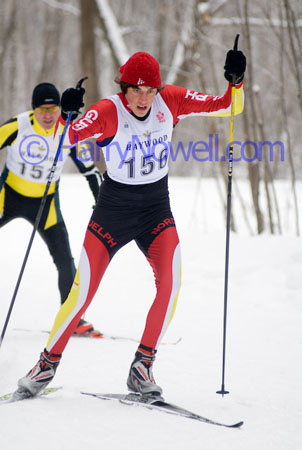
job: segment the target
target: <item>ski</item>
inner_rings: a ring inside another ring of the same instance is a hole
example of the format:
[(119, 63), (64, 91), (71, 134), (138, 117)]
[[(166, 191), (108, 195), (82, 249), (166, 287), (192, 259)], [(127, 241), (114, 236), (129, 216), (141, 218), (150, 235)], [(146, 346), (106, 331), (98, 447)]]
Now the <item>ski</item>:
[[(133, 338), (124, 336), (118, 336), (105, 334), (101, 333), (101, 336), (83, 335), (73, 335), (71, 336), (77, 338), (102, 339), (109, 340), (124, 341), (128, 341), (137, 343), (141, 342), (137, 339)], [(35, 330), (24, 328), (14, 328), (13, 331), (18, 331), (30, 333), (45, 333), (50, 334), (50, 331), (46, 330)], [(176, 345), (181, 342), (182, 338), (180, 336), (178, 339), (174, 341), (163, 342), (159, 345)]]
[(11, 403), (31, 398), (37, 398), (35, 397), (45, 396), (55, 392), (62, 388), (60, 387), (54, 387), (50, 388), (46, 388), (41, 392), (37, 395), (34, 396), (30, 394), (27, 390), (20, 388), (13, 392), (0, 396), (0, 405), (2, 404)]
[(238, 428), (242, 426), (244, 422), (242, 421), (232, 424), (227, 424), (216, 421), (205, 417), (195, 413), (173, 404), (166, 402), (163, 397), (157, 396), (150, 396), (133, 393), (127, 394), (107, 394), (95, 393), (81, 392), (81, 394), (95, 397), (99, 399), (106, 400), (114, 400), (118, 401), (123, 404), (130, 405), (142, 406), (147, 408), (164, 412), (180, 416), (210, 424), (230, 428)]

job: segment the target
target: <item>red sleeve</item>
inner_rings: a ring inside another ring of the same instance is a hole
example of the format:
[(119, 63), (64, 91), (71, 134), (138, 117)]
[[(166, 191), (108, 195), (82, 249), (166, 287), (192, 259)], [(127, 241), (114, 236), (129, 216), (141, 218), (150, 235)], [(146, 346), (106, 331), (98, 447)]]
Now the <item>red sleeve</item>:
[[(91, 106), (84, 115), (83, 117), (74, 123), (71, 123), (68, 133), (70, 144), (73, 144), (89, 138), (94, 138), (98, 141), (102, 141), (115, 135), (118, 127), (117, 112), (114, 103), (108, 99), (103, 99)], [(60, 121), (64, 126), (64, 121), (60, 117)]]
[[(231, 84), (230, 82), (228, 88), (223, 96), (213, 96), (194, 91), (181, 87), (170, 85), (166, 85), (164, 89), (160, 93), (160, 94), (170, 110), (173, 116), (173, 122), (175, 126), (178, 122), (178, 121), (186, 117), (194, 115), (211, 115), (211, 113), (224, 112), (230, 107), (231, 101)], [(238, 88), (242, 86), (242, 84), (235, 87)]]

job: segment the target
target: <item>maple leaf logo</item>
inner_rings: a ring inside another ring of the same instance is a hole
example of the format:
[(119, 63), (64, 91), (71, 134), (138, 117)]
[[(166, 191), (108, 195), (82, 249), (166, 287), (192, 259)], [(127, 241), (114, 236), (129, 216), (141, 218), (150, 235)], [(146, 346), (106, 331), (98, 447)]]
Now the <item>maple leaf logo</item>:
[(156, 116), (160, 123), (166, 122), (165, 121), (164, 113), (162, 112), (158, 112), (158, 114)]

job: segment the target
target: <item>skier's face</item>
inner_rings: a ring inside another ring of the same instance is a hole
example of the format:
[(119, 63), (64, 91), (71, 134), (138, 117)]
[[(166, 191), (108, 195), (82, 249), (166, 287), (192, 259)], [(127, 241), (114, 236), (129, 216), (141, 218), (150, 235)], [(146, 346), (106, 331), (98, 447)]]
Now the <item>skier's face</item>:
[(142, 117), (146, 115), (151, 107), (155, 96), (157, 93), (157, 89), (152, 87), (144, 86), (138, 86), (136, 87), (129, 87), (125, 96), (128, 102), (128, 105), (135, 115), (139, 117)]
[(35, 118), (44, 129), (48, 130), (52, 128), (55, 124), (60, 114), (60, 107), (54, 104), (46, 104), (38, 107), (34, 109)]

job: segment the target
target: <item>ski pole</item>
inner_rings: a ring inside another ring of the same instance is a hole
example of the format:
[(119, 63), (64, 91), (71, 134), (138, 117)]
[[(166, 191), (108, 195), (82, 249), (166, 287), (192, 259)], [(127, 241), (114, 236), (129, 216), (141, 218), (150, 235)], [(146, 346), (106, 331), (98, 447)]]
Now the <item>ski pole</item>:
[[(72, 111), (69, 111), (64, 128), (62, 133), (54, 160), (40, 205), (35, 221), (31, 236), (28, 245), (15, 288), (13, 294), (8, 311), (2, 332), (0, 338), (0, 349), (2, 344), (6, 331), (10, 318), (15, 301), (26, 265), (32, 245), (35, 235), (39, 225), (44, 207), (47, 199), (47, 195), (53, 178), (57, 163), (59, 158), (63, 143), (70, 121), (71, 121)], [(77, 84), (76, 89), (80, 89), (83, 82), (87, 77), (81, 79)]]
[[(233, 128), (234, 120), (235, 98), (235, 87), (236, 75), (232, 73), (231, 107), (230, 134), (229, 148), (229, 152), (228, 159), (229, 157), (228, 168), (228, 179), (227, 202), (226, 238), (225, 263), (224, 297), (224, 305), (223, 328), (223, 341), (222, 364), (222, 378), (221, 389), (215, 392), (224, 396), (230, 392), (225, 390), (225, 370), (226, 348), (226, 339), (227, 317), (228, 284), (229, 262), (230, 234), (231, 206), (232, 181), (233, 169)], [(237, 51), (238, 44), (239, 34), (237, 34), (235, 40), (234, 47), (233, 51)]]

